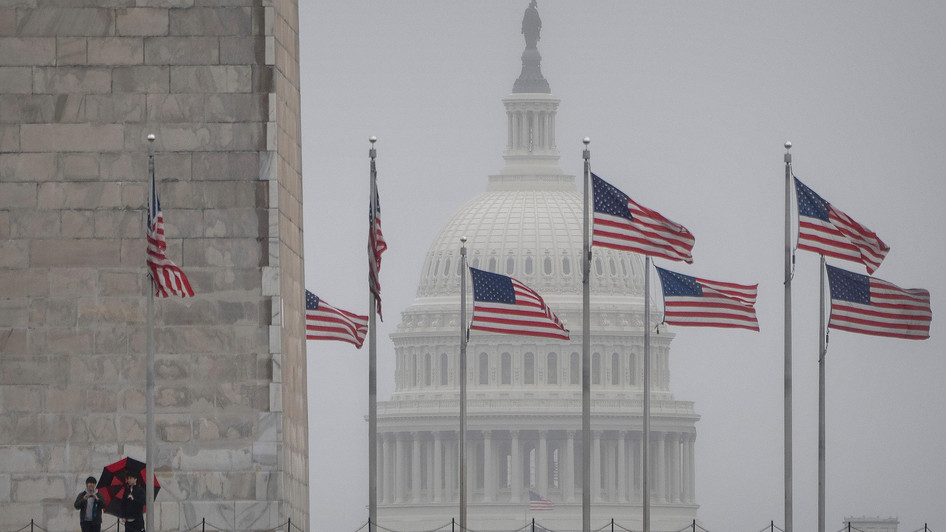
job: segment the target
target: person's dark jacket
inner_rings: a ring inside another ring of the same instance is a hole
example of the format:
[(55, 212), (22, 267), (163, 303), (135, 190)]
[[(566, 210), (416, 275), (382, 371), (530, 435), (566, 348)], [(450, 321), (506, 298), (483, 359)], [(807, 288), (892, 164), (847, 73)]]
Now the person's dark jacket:
[(124, 495), (122, 499), (122, 517), (128, 520), (141, 520), (143, 517), (143, 510), (146, 500), (146, 492), (144, 488), (136, 484), (134, 487), (126, 487), (124, 491)]
[[(104, 501), (99, 497), (97, 497), (93, 506), (93, 510), (92, 521), (101, 524), (102, 520), (102, 510), (104, 507)], [(86, 501), (82, 498), (87, 492), (84, 490), (78, 494), (74, 503), (75, 508), (80, 511), (79, 516), (80, 521), (83, 521), (86, 505)]]

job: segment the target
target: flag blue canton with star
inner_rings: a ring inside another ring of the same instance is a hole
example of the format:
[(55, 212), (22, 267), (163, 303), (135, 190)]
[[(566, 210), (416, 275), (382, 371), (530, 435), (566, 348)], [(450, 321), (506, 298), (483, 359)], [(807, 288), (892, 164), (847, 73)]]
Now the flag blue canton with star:
[(828, 203), (816, 193), (797, 179), (794, 179), (796, 188), (796, 193), (798, 205), (798, 212), (800, 216), (807, 216), (829, 222), (829, 214)]
[(593, 173), (592, 178), (594, 194), (594, 211), (633, 220), (628, 204), (628, 196), (612, 185), (608, 183)]
[(474, 299), (478, 301), (487, 302), (511, 304), (516, 303), (515, 291), (511, 279), (506, 276), (484, 271), (478, 271), (472, 276), (473, 280)]
[(661, 280), (664, 296), (680, 296), (703, 297), (703, 288), (693, 277), (687, 276), (659, 268), (656, 268)]
[(870, 277), (831, 266), (827, 266), (831, 299), (836, 300), (841, 300), (868, 305), (871, 303), (870, 286)]
[(319, 304), (319, 297), (315, 295), (310, 291), (306, 290), (306, 310), (318, 310)]

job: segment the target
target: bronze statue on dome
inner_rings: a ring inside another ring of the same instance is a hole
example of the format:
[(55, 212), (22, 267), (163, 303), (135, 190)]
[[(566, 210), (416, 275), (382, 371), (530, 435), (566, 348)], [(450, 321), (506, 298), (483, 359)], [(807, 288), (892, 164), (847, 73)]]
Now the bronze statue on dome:
[(542, 23), (537, 10), (537, 4), (536, 0), (532, 0), (525, 11), (522, 22), (522, 29), (521, 33), (525, 36), (526, 48), (537, 48), (537, 43), (540, 39), (540, 32)]

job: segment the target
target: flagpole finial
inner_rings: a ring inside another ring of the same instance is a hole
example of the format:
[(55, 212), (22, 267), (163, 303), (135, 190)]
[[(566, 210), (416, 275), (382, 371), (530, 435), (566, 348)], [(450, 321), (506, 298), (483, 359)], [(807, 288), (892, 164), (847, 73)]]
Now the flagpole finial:
[(465, 236), (461, 236), (460, 238), (461, 246), (465, 246), (465, 244), (467, 241), (467, 237)]
[(585, 137), (583, 140), (583, 144), (584, 142), (585, 146), (588, 146), (590, 144), (591, 140), (589, 137)]
[(372, 145), (378, 140), (376, 136), (371, 136), (370, 138), (369, 136), (369, 141)]
[(147, 136), (147, 140), (150, 142), (154, 142), (156, 138), (154, 134), (150, 134)]
[(786, 150), (790, 150), (792, 146), (792, 144), (790, 141), (786, 141), (784, 145), (786, 149)]

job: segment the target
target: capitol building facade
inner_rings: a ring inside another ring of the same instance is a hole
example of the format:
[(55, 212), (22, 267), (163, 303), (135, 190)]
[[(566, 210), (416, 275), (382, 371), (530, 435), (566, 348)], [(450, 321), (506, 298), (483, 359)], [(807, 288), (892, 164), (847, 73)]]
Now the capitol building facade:
[[(472, 332), (467, 349), (467, 427), (468, 527), (473, 530), (515, 530), (532, 519), (551, 530), (581, 530), (582, 512), (581, 354), (583, 197), (575, 178), (561, 171), (555, 131), (557, 101), (541, 73), (536, 38), (526, 38), (522, 72), (504, 103), (507, 115), (505, 165), (499, 174), (490, 176), (486, 192), (463, 206), (443, 227), (428, 251), (413, 304), (403, 312), (393, 339), (396, 355), (395, 391), (390, 400), (378, 403), (377, 475), (379, 524), (392, 530), (431, 530), (459, 516), (459, 432), (460, 275), (469, 275), (461, 263), (460, 239), (465, 236), (469, 266), (517, 278), (538, 292), (572, 332), (570, 341), (521, 336)], [(611, 521), (630, 529), (642, 529), (642, 494), (644, 259), (636, 254), (594, 247), (591, 270), (591, 475), (592, 529)], [(677, 531), (693, 521), (697, 513), (694, 458), (697, 416), (691, 402), (678, 400), (671, 393), (669, 367), (671, 334), (662, 328), (651, 336), (651, 423), (648, 471), (652, 531)], [(550, 500), (552, 510), (530, 510), (530, 492)], [(467, 317), (472, 316), (472, 293), (468, 293)], [(651, 308), (651, 323), (659, 322), (659, 313)]]

